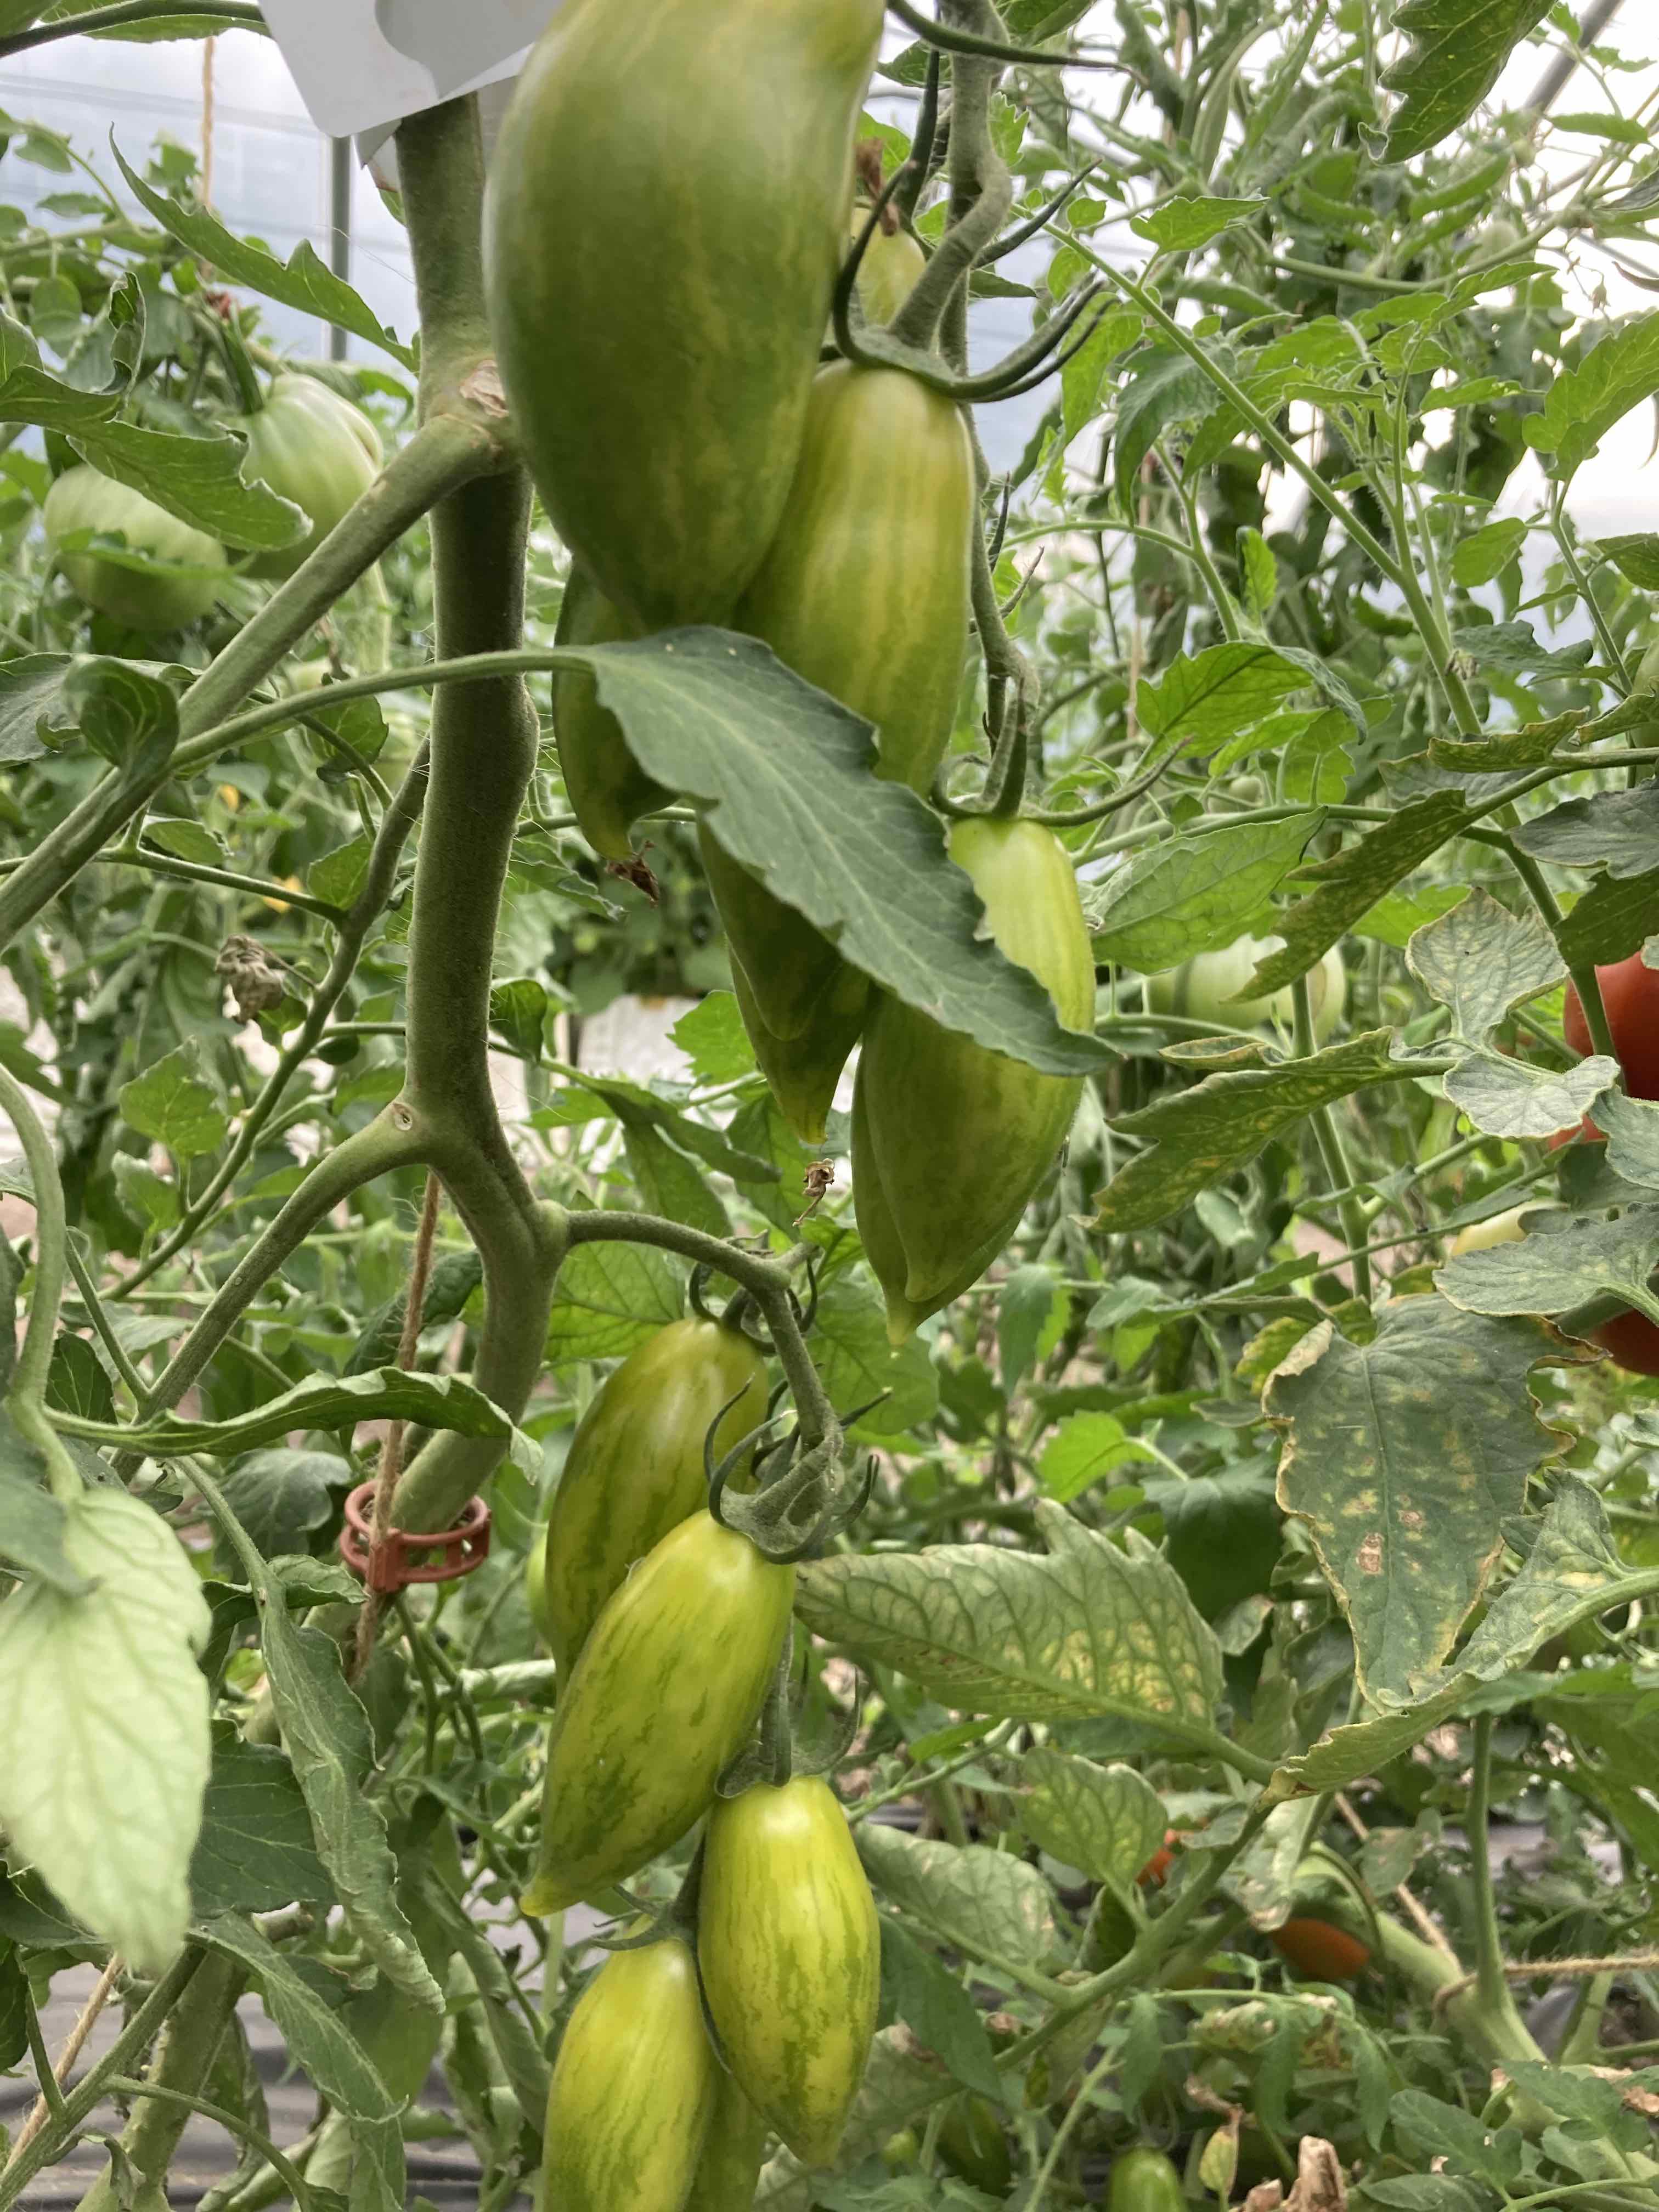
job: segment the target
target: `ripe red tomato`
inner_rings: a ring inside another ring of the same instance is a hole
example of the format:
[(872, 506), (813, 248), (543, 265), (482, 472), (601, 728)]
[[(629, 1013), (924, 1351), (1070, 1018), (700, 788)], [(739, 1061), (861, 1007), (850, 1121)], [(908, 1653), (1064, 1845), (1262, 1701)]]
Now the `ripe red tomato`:
[(1659, 1376), (1659, 1328), (1647, 1316), (1632, 1309), (1620, 1313), (1592, 1332), (1590, 1340), (1605, 1350), (1617, 1365), (1629, 1372), (1649, 1376)]
[(1173, 1861), (1175, 1850), (1181, 1842), (1181, 1832), (1174, 1827), (1166, 1830), (1164, 1844), (1156, 1850), (1139, 1871), (1136, 1878), (1138, 1885), (1143, 1887), (1161, 1886), (1166, 1878)]
[(1356, 1979), (1370, 1962), (1370, 1947), (1343, 1929), (1316, 1917), (1291, 1917), (1271, 1933), (1270, 1942), (1297, 1973), (1312, 1979), (1332, 1981)]
[[(1624, 1072), (1627, 1093), (1638, 1099), (1659, 1100), (1659, 970), (1644, 964), (1640, 950), (1622, 962), (1597, 968), (1595, 973), (1608, 1018), (1615, 1054)], [(1563, 1035), (1569, 1048), (1583, 1058), (1593, 1048), (1581, 1001), (1576, 989), (1569, 983), (1565, 998)]]

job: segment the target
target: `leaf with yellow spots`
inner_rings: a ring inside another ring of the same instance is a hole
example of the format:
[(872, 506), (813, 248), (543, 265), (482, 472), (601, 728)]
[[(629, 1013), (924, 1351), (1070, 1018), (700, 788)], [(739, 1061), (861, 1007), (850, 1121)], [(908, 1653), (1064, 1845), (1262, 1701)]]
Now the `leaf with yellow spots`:
[(1503, 1522), (1522, 1510), (1528, 1479), (1569, 1441), (1539, 1420), (1525, 1378), (1534, 1364), (1561, 1353), (1539, 1322), (1463, 1313), (1439, 1297), (1419, 1296), (1384, 1307), (1373, 1343), (1357, 1345), (1322, 1326), (1297, 1345), (1267, 1388), (1266, 1411), (1285, 1436), (1277, 1488), (1281, 1508), (1306, 1522), (1319, 1560), (1352, 1630), (1360, 1688), (1373, 1703), (1399, 1705), (1446, 1657), (1503, 1550)]
[(1152, 1725), (1172, 1739), (1216, 1751), (1213, 1716), (1222, 1687), (1220, 1647), (1173, 1568), (1148, 1542), (1130, 1531), (1127, 1549), (1086, 1528), (1051, 1500), (1035, 1508), (1048, 1557), (985, 1544), (932, 1547), (915, 1553), (840, 1556), (799, 1570), (796, 1612), (810, 1629), (866, 1658), (891, 1667), (954, 1711), (1004, 1717), (1044, 1719), (1117, 1716)]

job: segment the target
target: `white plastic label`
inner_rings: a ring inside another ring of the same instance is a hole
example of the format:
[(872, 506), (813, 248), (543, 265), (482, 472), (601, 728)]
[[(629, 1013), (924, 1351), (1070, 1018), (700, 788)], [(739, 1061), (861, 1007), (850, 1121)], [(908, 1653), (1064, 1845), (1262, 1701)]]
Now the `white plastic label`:
[(263, 13), (314, 123), (333, 137), (372, 134), (414, 113), (515, 74), (529, 48), (564, 0), (263, 0)]

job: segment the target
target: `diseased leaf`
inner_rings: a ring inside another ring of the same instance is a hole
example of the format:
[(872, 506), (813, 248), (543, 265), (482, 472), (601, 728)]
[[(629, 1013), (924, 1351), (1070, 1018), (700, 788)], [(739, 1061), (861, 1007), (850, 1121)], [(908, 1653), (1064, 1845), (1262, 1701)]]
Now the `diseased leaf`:
[(1373, 1341), (1354, 1345), (1324, 1324), (1294, 1348), (1267, 1388), (1263, 1404), (1284, 1438), (1278, 1486), (1282, 1509), (1303, 1521), (1352, 1632), (1361, 1689), (1375, 1703), (1407, 1702), (1448, 1653), (1502, 1552), (1504, 1522), (1523, 1507), (1528, 1481), (1566, 1442), (1540, 1422), (1525, 1378), (1552, 1349), (1538, 1324), (1488, 1320), (1422, 1295), (1397, 1299), (1381, 1310)]
[(1041, 1849), (1095, 1881), (1127, 1889), (1162, 1844), (1167, 1818), (1161, 1799), (1135, 1768), (1120, 1763), (1104, 1766), (1046, 1746), (1029, 1750), (1021, 1764), (1020, 1825)]
[(1410, 1063), (1392, 1059), (1393, 1031), (1377, 1030), (1348, 1039), (1304, 1059), (1271, 1066), (1229, 1068), (1114, 1122), (1115, 1131), (1155, 1140), (1123, 1166), (1097, 1196), (1097, 1226), (1115, 1231), (1148, 1226), (1177, 1212), (1224, 1171), (1254, 1157), (1272, 1138), (1304, 1119), (1312, 1109), (1376, 1082), (1408, 1079), (1415, 1072)]
[(1032, 1719), (1115, 1715), (1150, 1724), (1172, 1737), (1207, 1741), (1220, 1686), (1220, 1651), (1172, 1569), (1132, 1530), (1127, 1550), (1085, 1528), (1058, 1505), (1043, 1501), (1035, 1510), (1050, 1553), (1042, 1557), (988, 1545), (942, 1547), (908, 1554), (842, 1555), (799, 1570), (797, 1611), (809, 1628), (865, 1657), (896, 1668), (945, 1705), (963, 1712)]
[(1491, 1316), (1560, 1315), (1603, 1295), (1617, 1295), (1632, 1303), (1645, 1295), (1648, 1279), (1659, 1258), (1659, 1206), (1632, 1206), (1613, 1220), (1540, 1216), (1538, 1233), (1450, 1259), (1435, 1271), (1435, 1283), (1444, 1297), (1469, 1313)]

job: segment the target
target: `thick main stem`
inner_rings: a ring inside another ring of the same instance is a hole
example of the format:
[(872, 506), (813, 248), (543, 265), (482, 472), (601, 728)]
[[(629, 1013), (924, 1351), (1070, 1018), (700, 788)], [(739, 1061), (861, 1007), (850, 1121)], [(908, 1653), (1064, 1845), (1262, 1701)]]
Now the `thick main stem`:
[[(549, 1304), (562, 1244), (555, 1216), (538, 1206), (510, 1147), (494, 1100), (489, 1063), (489, 994), (495, 933), (514, 830), (536, 763), (538, 720), (523, 678), (514, 672), (443, 686), (434, 702), (429, 786), (417, 864), (411, 933), (405, 1101), (430, 1139), (427, 1153), (475, 1240), (484, 1267), (486, 1309), (472, 1379), (515, 1419), (541, 1366)], [(424, 334), (422, 386), (423, 415), (492, 383), (482, 270), (483, 164), (475, 103), (459, 100), (411, 118), (398, 130), (399, 161)], [(517, 648), (522, 641), (524, 571), (531, 487), (523, 469), (514, 465), (450, 494), (431, 516), (437, 653), (440, 658)], [(444, 1528), (500, 1462), (500, 1442), (441, 1433), (430, 1440), (404, 1474), (393, 1502), (393, 1518), (403, 1528)]]

